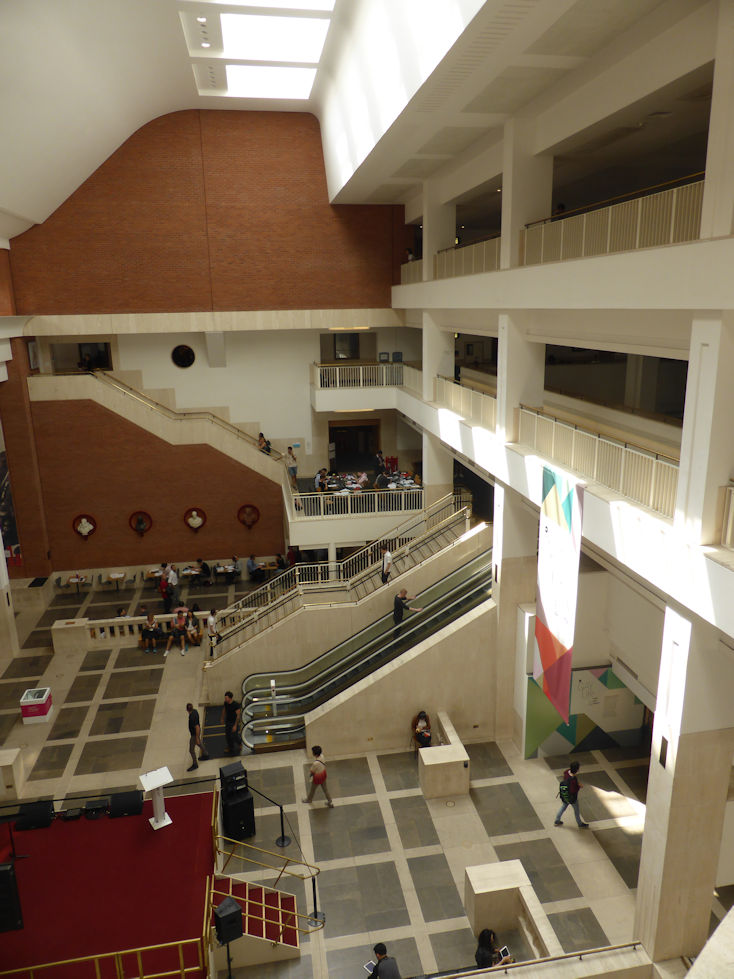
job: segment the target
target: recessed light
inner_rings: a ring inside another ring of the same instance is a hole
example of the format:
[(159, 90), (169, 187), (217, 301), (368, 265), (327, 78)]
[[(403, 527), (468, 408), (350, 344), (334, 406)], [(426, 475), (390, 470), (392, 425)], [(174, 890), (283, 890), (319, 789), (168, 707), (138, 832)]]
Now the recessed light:
[(207, 48), (211, 47), (211, 46), (210, 42), (202, 42), (201, 45), (202, 48)]
[(207, 22), (207, 18), (202, 16), (200, 16), (196, 18), (196, 19), (199, 24), (206, 24)]

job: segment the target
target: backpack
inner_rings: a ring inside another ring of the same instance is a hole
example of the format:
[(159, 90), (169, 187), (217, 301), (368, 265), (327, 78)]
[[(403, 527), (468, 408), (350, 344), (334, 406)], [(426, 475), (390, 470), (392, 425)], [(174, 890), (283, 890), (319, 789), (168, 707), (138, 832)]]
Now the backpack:
[(558, 795), (563, 803), (570, 804), (573, 802), (570, 790), (570, 787), (568, 779), (564, 778), (560, 782), (559, 791)]

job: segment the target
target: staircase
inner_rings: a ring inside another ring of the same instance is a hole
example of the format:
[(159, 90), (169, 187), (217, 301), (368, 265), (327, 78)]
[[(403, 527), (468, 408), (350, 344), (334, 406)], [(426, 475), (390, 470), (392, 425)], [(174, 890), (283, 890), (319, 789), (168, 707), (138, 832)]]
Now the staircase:
[(214, 882), (214, 892), (219, 902), (226, 896), (233, 898), (242, 909), (243, 938), (252, 940), (252, 944), (268, 943), (273, 950), (280, 950), (280, 955), (263, 948), (260, 952), (268, 957), (251, 961), (267, 961), (300, 956), (296, 900), (292, 894), (255, 884), (233, 877), (217, 877)]

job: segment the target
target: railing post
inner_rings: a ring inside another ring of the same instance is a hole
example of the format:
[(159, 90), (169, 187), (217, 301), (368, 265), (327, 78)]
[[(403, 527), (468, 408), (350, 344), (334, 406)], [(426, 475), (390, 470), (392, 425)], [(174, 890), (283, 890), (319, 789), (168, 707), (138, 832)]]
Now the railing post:
[(284, 824), (284, 809), (282, 803), (279, 807), (280, 813), (280, 823), (281, 835), (276, 839), (275, 844), (280, 847), (285, 847), (291, 844), (291, 839), (285, 835)]
[(316, 882), (316, 878), (312, 876), (312, 889), (314, 910), (311, 916), (312, 920), (316, 922), (325, 922), (325, 913), (318, 911)]

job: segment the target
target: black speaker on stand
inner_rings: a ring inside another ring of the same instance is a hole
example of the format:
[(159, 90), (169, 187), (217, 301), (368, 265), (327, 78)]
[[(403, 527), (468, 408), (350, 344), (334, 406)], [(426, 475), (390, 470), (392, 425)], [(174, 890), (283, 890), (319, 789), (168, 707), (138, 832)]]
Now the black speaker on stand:
[(254, 800), (249, 790), (242, 790), (227, 796), (222, 795), (222, 822), (225, 835), (231, 839), (241, 840), (255, 835)]
[(235, 940), (243, 935), (242, 908), (232, 897), (226, 897), (214, 910), (215, 928), (217, 939), (221, 945), (227, 944), (228, 979), (232, 978), (231, 967), (231, 959), (229, 946), (230, 942)]
[(48, 800), (34, 802), (21, 804), (15, 826), (16, 831), (49, 827), (54, 818), (54, 810), (53, 801)]

